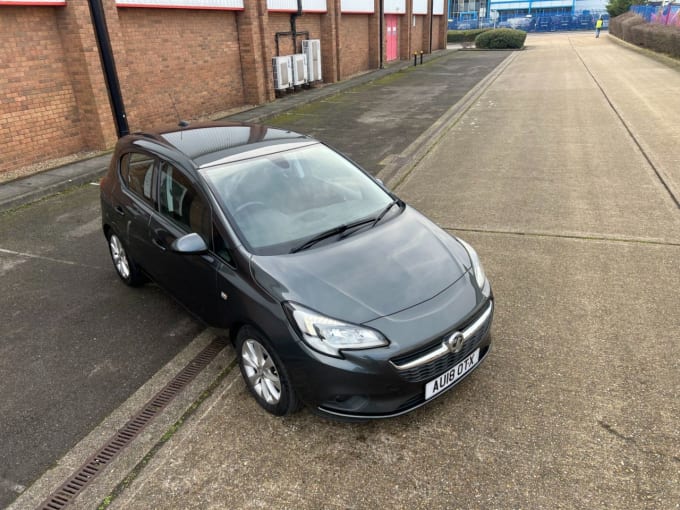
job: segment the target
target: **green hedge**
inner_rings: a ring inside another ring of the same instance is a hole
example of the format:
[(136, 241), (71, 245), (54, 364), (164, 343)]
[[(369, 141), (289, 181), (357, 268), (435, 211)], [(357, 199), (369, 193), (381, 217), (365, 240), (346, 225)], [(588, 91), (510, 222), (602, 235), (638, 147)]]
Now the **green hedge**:
[(676, 58), (680, 58), (680, 29), (677, 27), (646, 23), (643, 18), (631, 12), (627, 12), (610, 20), (609, 33), (625, 41), (638, 46), (647, 48), (653, 51), (666, 54)]
[(483, 49), (518, 49), (523, 47), (527, 33), (521, 30), (517, 30), (505, 28), (498, 29), (493, 29), (478, 35), (475, 39), (475, 47)]
[(482, 28), (484, 29), (461, 30), (449, 30), (447, 34), (447, 42), (450, 43), (473, 42), (478, 35), (489, 30), (489, 28)]
[(609, 29), (611, 33), (625, 41), (633, 42), (631, 40), (633, 36), (631, 31), (633, 27), (645, 24), (645, 19), (641, 16), (639, 16), (633, 12), (630, 11), (626, 13), (611, 19), (609, 22)]

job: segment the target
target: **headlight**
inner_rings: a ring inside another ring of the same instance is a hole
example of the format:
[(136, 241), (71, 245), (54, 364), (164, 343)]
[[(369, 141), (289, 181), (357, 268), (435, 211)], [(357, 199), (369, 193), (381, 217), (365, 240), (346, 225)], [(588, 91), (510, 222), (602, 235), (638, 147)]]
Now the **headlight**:
[(473, 269), (476, 282), (479, 288), (483, 290), (486, 282), (486, 278), (484, 270), (480, 260), (475, 250), (466, 242), (459, 238), (457, 238), (460, 243), (464, 246), (468, 253), (470, 257)]
[(390, 343), (378, 331), (351, 324), (345, 323), (325, 316), (296, 304), (290, 303), (284, 303), (290, 321), (301, 335), (302, 339), (313, 349), (324, 354), (336, 357), (341, 357), (340, 350), (352, 350), (373, 348), (386, 346)]

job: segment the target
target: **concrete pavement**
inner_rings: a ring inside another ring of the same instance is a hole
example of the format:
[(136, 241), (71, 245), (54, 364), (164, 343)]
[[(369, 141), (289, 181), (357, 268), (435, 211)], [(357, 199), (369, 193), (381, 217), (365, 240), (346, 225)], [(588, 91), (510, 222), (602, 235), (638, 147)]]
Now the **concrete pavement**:
[[(451, 106), (447, 122), (412, 149), (410, 163), (384, 172), (396, 193), (448, 230), (472, 242), (479, 251), (498, 300), (493, 330), (494, 350), (483, 367), (446, 396), (403, 418), (358, 425), (324, 421), (306, 411), (282, 420), (264, 414), (248, 394), (237, 370), (224, 369), (219, 383), (200, 401), (201, 405), (166, 435), (136, 467), (113, 468), (72, 504), (76, 508), (158, 508), (680, 508), (680, 345), (680, 305), (676, 296), (680, 283), (680, 218), (677, 155), (658, 139), (675, 140), (669, 130), (678, 111), (675, 100), (653, 91), (680, 88), (680, 73), (593, 34), (530, 34), (526, 51), (515, 53), (499, 73), (465, 97), (466, 108)], [(14, 506), (24, 509), (40, 502), (41, 495), (29, 490)]]

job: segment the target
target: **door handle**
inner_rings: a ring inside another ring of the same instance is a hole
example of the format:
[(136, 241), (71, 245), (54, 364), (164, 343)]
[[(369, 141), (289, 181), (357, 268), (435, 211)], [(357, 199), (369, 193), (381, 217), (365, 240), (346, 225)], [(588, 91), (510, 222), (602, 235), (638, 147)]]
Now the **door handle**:
[(119, 205), (115, 207), (115, 212), (120, 215), (123, 216), (125, 215), (125, 212), (122, 206)]
[(163, 243), (155, 238), (152, 238), (152, 243), (158, 247), (161, 251), (166, 251), (166, 248)]

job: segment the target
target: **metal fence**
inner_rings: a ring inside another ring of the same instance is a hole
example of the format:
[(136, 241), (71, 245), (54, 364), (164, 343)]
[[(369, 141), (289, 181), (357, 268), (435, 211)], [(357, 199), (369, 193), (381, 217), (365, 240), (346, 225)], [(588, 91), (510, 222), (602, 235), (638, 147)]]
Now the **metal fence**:
[(545, 32), (583, 30), (594, 30), (595, 24), (600, 16), (603, 20), (603, 28), (608, 28), (609, 14), (605, 11), (590, 10), (586, 11), (574, 11), (566, 10), (551, 10), (547, 12), (538, 12), (530, 14), (511, 12), (497, 12), (495, 18), (490, 17), (480, 18), (476, 12), (464, 12), (454, 13), (448, 24), (449, 30), (466, 30), (482, 28), (510, 28), (523, 30), (529, 32)]
[(680, 27), (680, 5), (675, 5), (669, 4), (665, 6), (639, 5), (631, 6), (631, 10), (645, 19), (649, 23), (668, 25)]

